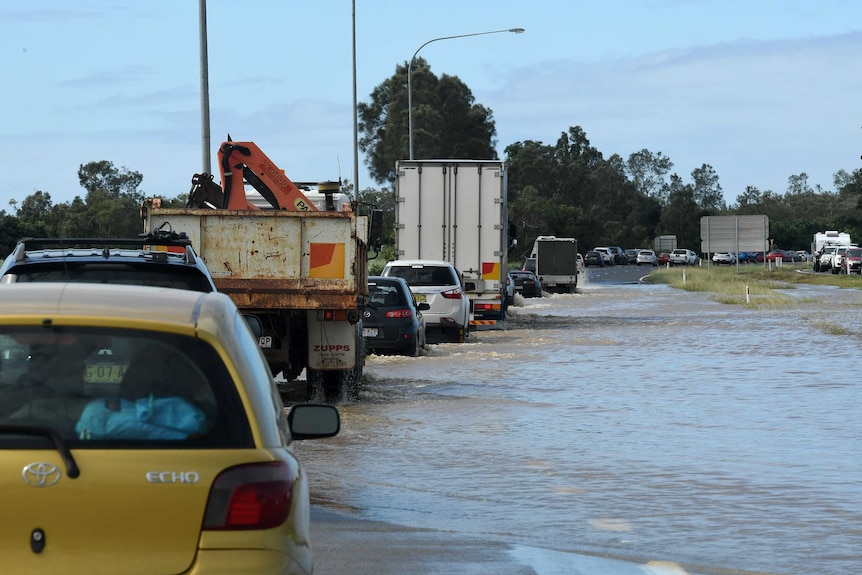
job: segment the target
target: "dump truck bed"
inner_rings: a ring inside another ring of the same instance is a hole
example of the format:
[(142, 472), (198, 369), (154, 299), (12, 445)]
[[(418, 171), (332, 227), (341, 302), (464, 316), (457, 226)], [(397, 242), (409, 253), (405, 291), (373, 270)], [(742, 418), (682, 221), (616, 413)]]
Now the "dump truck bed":
[(367, 237), (366, 220), (349, 211), (325, 212), (304, 212), (150, 208), (144, 212), (146, 230), (155, 230), (167, 222), (172, 230), (186, 233), (212, 275), (218, 290), (229, 295), (238, 307), (246, 309), (354, 309), (363, 304), (367, 293), (366, 246), (357, 239)]

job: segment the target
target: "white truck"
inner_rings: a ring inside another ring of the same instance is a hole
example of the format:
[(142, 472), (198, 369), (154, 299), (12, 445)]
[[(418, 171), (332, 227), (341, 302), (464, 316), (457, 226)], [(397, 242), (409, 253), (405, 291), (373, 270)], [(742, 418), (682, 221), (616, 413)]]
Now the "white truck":
[(524, 263), (523, 268), (535, 273), (542, 285), (543, 290), (553, 293), (575, 293), (577, 287), (579, 267), (578, 262), (578, 242), (574, 237), (537, 236), (529, 256)]
[(678, 248), (677, 239), (677, 235), (661, 235), (654, 238), (654, 251), (658, 254), (665, 252), (670, 253)]
[(503, 161), (450, 159), (446, 160), (400, 160), (396, 162), (396, 258), (408, 260), (439, 260), (451, 263), (463, 276), (464, 289), (471, 303), (470, 329), (487, 329), (499, 326), (505, 319), (509, 237), (507, 206), (507, 166)]
[[(351, 397), (358, 395), (365, 355), (361, 319), (367, 297), (367, 256), (373, 237), (378, 237), (380, 217), (358, 215), (355, 204), (336, 203), (340, 186), (334, 181), (317, 187), (326, 199), (321, 209), (274, 164), (251, 142), (227, 142), (218, 151), (223, 186), (216, 185), (209, 174), (196, 174), (186, 208), (162, 208), (159, 201), (145, 201), (141, 212), (145, 233), (167, 228), (185, 233), (211, 273), (217, 290), (227, 294), (244, 313), (260, 319), (259, 345), (274, 375), (281, 373), (288, 382), (305, 370), (309, 395), (335, 401), (345, 394)], [(263, 209), (258, 204), (262, 195), (271, 206)], [(252, 185), (261, 195), (248, 193), (245, 185)]]

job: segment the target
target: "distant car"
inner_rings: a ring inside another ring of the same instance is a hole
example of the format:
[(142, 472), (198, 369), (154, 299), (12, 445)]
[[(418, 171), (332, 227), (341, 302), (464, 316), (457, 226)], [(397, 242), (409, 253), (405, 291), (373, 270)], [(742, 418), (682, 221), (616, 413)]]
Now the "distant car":
[(576, 256), (577, 260), (577, 267), (578, 273), (584, 273), (585, 269), (585, 261), (583, 255), (579, 253), (578, 252)]
[(370, 353), (392, 353), (417, 357), (426, 345), (426, 322), (421, 312), (431, 307), (426, 303), (416, 303), (410, 288), (404, 279), (396, 277), (370, 276), (368, 280), (368, 298), (363, 316), (362, 327), (366, 350)]
[(625, 265), (629, 264), (629, 260), (624, 251), (621, 247), (617, 246), (607, 246), (613, 255), (615, 265)]
[(834, 274), (838, 274), (842, 268), (842, 262), (844, 255), (851, 248), (848, 246), (839, 246), (835, 251), (832, 256), (831, 263), (831, 267), (830, 271)]
[(699, 259), (696, 253), (689, 249), (680, 249), (682, 248), (673, 250), (670, 254), (669, 262), (671, 266), (679, 266), (681, 265), (686, 266), (695, 265), (698, 263)]
[(838, 246), (832, 254), (832, 258), (829, 262), (829, 271), (835, 274), (841, 271), (841, 262), (844, 258), (844, 256), (850, 248), (850, 246)]
[(737, 257), (735, 253), (731, 251), (726, 252), (715, 252), (712, 258), (712, 262), (718, 265), (731, 265), (737, 263)]
[(834, 245), (826, 245), (815, 255), (813, 266), (814, 272), (831, 271), (831, 267), (832, 257), (838, 246)]
[(670, 256), (670, 252), (661, 252), (658, 256), (658, 264), (661, 265), (665, 265), (669, 264)]
[(636, 262), (638, 266), (643, 265), (647, 265), (658, 266), (658, 258), (653, 250), (639, 250), (637, 257)]
[(770, 262), (781, 261), (785, 261), (786, 256), (784, 250), (779, 249), (775, 249), (770, 251), (766, 255), (766, 260)]
[(616, 260), (613, 252), (607, 247), (597, 247), (592, 251), (598, 252), (601, 256), (606, 266), (611, 266), (615, 265)]
[[(336, 436), (341, 422), (335, 406), (299, 402), (286, 412), (267, 363), (245, 319), (227, 295), (215, 292), (110, 284), (43, 282), (0, 286), (0, 421), (4, 506), (0, 532), (4, 573), (100, 573), (124, 571), (123, 565), (143, 573), (300, 573), (312, 573), (309, 479), (294, 451), (293, 441)], [(9, 358), (26, 358), (11, 370)]]
[(629, 264), (636, 264), (640, 249), (628, 249), (624, 252)]
[(804, 250), (799, 250), (795, 253), (800, 256), (802, 262), (810, 262), (813, 260), (813, 256), (808, 251)]
[(423, 312), (426, 322), (426, 332), (429, 342), (433, 339), (452, 342), (464, 342), (467, 336), (470, 318), (470, 302), (464, 290), (460, 272), (449, 262), (433, 260), (395, 260), (387, 263), (380, 275), (386, 277), (401, 277), (406, 281), (414, 295), (416, 303), (428, 303), (429, 309)]
[(533, 272), (526, 270), (514, 270), (510, 272), (514, 280), (515, 291), (525, 298), (542, 297), (542, 287), (540, 281)]
[(606, 265), (605, 261), (606, 261), (605, 257), (598, 251), (592, 250), (587, 252), (584, 256), (584, 266), (587, 267), (592, 266), (603, 267)]
[(856, 247), (850, 247), (843, 257), (842, 262), (841, 273), (847, 274), (854, 273), (862, 275), (862, 248)]

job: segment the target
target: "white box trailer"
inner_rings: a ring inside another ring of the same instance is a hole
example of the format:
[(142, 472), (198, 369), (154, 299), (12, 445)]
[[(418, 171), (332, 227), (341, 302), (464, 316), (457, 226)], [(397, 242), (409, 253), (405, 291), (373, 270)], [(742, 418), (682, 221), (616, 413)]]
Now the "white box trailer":
[(471, 327), (475, 329), (495, 325), (505, 319), (505, 294), (508, 265), (507, 167), (503, 161), (450, 159), (446, 160), (401, 160), (396, 163), (396, 258), (441, 260), (450, 262), (463, 274), (464, 288), (471, 301)]
[(851, 238), (849, 233), (841, 232), (834, 230), (826, 230), (828, 231), (814, 233), (813, 240), (811, 247), (811, 253), (815, 254), (821, 251), (823, 247), (828, 245), (847, 246), (851, 246)]

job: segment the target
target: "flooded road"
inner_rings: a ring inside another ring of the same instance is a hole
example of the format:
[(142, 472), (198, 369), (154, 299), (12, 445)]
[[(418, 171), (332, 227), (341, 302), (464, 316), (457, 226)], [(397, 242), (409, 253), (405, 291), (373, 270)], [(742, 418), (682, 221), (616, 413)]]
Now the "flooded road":
[(848, 574), (862, 567), (862, 427), (859, 338), (823, 332), (824, 323), (846, 325), (851, 332), (862, 329), (862, 291), (800, 286), (793, 306), (767, 311), (715, 303), (705, 294), (683, 292), (660, 285), (585, 284), (578, 294), (523, 300), (511, 312), (507, 330), (475, 332), (468, 343), (434, 345), (420, 358), (368, 356), (361, 401), (342, 405), (343, 433), (331, 440), (296, 444), (308, 472), (315, 504), (374, 520), (504, 541), (512, 544), (513, 561), (522, 561), (539, 574), (573, 573), (577, 553), (645, 564), (656, 561), (680, 567), (667, 573), (709, 573)]

